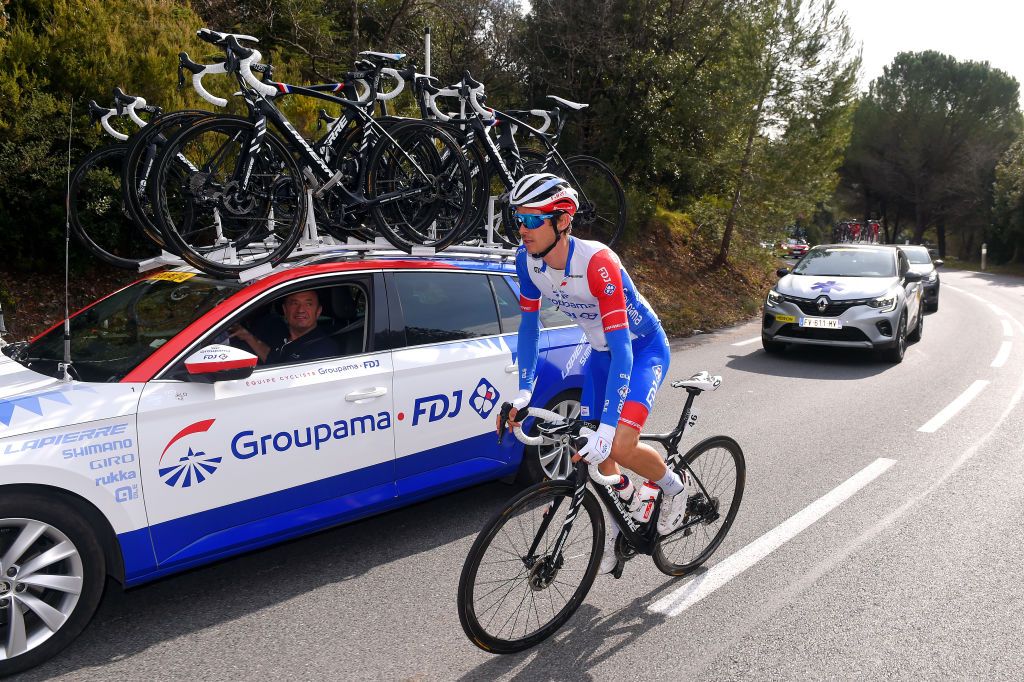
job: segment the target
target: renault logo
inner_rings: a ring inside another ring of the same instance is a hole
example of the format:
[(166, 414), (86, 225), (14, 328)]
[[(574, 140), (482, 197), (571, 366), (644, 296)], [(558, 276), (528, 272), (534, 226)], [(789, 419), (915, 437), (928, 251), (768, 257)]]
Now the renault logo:
[(825, 296), (821, 296), (816, 299), (815, 304), (819, 311), (823, 313), (827, 308), (829, 304), (829, 299)]

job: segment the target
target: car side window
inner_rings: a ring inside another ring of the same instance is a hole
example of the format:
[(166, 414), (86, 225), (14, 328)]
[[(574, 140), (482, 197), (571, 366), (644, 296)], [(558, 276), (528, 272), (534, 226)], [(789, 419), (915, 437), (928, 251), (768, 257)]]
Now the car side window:
[[(567, 316), (551, 305), (546, 305), (542, 302), (539, 314), (542, 327), (546, 329), (569, 326), (573, 323)], [(512, 279), (518, 284), (518, 277), (513, 276)], [(516, 303), (518, 309), (518, 299)]]
[(506, 334), (518, 332), (521, 316), (518, 299), (506, 279), (500, 276), (490, 276), (490, 281), (492, 285), (498, 307), (502, 333)]
[(903, 278), (909, 270), (909, 264), (906, 255), (902, 251), (898, 251), (898, 256), (899, 264), (898, 262), (899, 274), (900, 278)]
[(486, 275), (463, 272), (397, 272), (393, 278), (404, 317), (407, 344), (411, 346), (500, 334), (501, 330), (494, 295)]
[[(289, 289), (245, 310), (219, 326), (198, 344), (197, 348), (212, 344), (227, 344), (257, 355), (259, 359), (257, 369), (303, 363), (367, 353), (369, 338), (368, 312), (369, 290), (363, 282), (344, 282), (326, 286)], [(166, 378), (183, 380), (189, 378), (181, 360), (169, 372)]]

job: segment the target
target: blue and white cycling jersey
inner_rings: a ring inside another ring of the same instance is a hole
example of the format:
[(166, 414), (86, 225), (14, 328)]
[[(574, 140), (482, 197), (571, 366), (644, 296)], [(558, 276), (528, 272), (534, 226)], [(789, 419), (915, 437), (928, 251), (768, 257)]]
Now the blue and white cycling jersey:
[[(587, 401), (588, 393), (599, 393), (603, 387), (604, 403), (600, 408), (600, 422), (613, 426), (620, 421), (639, 429), (651, 407), (653, 394), (648, 401), (639, 391), (652, 383), (656, 391), (667, 369), (668, 359), (667, 346), (659, 319), (643, 296), (639, 294), (616, 254), (602, 243), (570, 237), (568, 260), (564, 271), (553, 270), (543, 260), (530, 257), (523, 246), (517, 251), (516, 265), (520, 283), (520, 306), (522, 313), (519, 337), (520, 389), (533, 390), (539, 333), (539, 311), (542, 299), (546, 299), (581, 327), (594, 350), (610, 352), (610, 358), (595, 357), (592, 363), (606, 365), (607, 381), (595, 391), (584, 391), (584, 417), (596, 416), (599, 400)], [(634, 362), (634, 348), (653, 348), (643, 362)], [(657, 336), (658, 343), (633, 344), (633, 341)], [(643, 376), (633, 376), (634, 367), (643, 369)], [(636, 397), (627, 402), (627, 396), (632, 392)]]

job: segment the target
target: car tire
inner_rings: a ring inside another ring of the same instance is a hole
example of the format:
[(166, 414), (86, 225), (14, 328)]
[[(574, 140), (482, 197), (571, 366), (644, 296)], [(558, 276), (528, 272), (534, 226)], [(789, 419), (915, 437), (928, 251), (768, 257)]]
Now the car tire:
[(896, 339), (889, 348), (882, 351), (882, 356), (885, 361), (894, 364), (898, 364), (902, 362), (905, 354), (907, 335), (907, 318), (906, 313), (901, 315), (897, 330)]
[(919, 309), (917, 323), (912, 333), (908, 337), (909, 340), (916, 343), (920, 341), (923, 335), (924, 319), (924, 310), (922, 305)]
[[(101, 599), (106, 578), (105, 558), (102, 548), (84, 516), (70, 505), (52, 496), (16, 492), (0, 494), (0, 562), (6, 560), (9, 565), (0, 566), (0, 635), (6, 643), (10, 643), (16, 608), (19, 628), (24, 630), (23, 651), (11, 656), (7, 649), (0, 659), (0, 678), (26, 670), (51, 658), (74, 640), (89, 623)], [(47, 563), (38, 559), (57, 547), (63, 547), (55, 553), (63, 558)], [(43, 618), (51, 620), (48, 626)]]
[(761, 338), (763, 348), (766, 353), (775, 355), (783, 353), (786, 348), (786, 344), (784, 343), (774, 341), (763, 334)]
[[(542, 481), (564, 479), (573, 471), (570, 452), (564, 446), (543, 448), (539, 446), (526, 446), (516, 479), (517, 483), (531, 485)], [(556, 395), (544, 408), (572, 418), (578, 418), (581, 405), (581, 390), (569, 390)]]

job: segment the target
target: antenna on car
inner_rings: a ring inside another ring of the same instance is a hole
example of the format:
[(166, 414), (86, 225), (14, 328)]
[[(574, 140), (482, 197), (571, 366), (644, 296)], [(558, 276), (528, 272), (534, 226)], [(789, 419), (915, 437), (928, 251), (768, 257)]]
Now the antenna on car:
[(73, 116), (74, 98), (71, 98), (69, 109), (69, 121), (67, 167), (67, 189), (65, 199), (66, 222), (65, 229), (65, 303), (64, 337), (63, 341), (64, 349), (64, 361), (58, 364), (58, 371), (62, 374), (61, 381), (68, 382), (73, 380), (69, 371), (72, 363), (71, 356), (70, 318), (69, 311), (69, 261), (70, 239), (70, 187), (71, 165), (71, 148), (73, 125)]
[(0, 349), (7, 345), (7, 342), (3, 339), (4, 335), (8, 333), (5, 324), (4, 317), (2, 309), (2, 304), (0, 304)]

